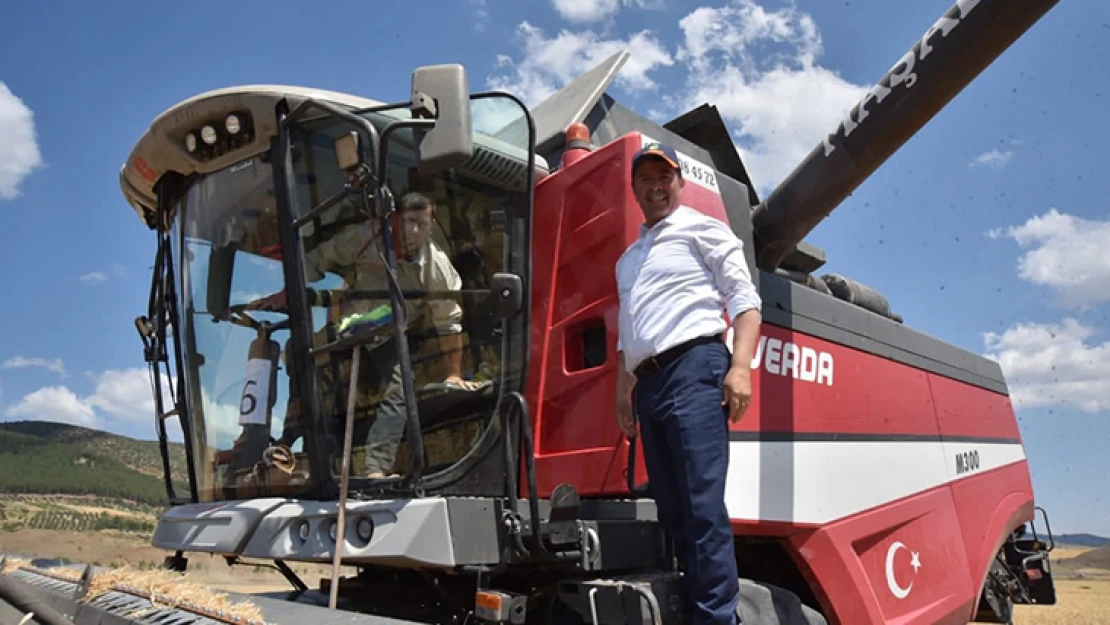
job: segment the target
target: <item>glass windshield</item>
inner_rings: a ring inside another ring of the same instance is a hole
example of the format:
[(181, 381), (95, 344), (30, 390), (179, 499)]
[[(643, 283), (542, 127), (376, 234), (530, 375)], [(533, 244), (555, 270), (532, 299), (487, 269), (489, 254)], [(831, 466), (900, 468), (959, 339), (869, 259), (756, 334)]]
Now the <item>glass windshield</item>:
[[(289, 448), (296, 456), (295, 460), (267, 451), (284, 430), (290, 393), (283, 352), (289, 336), (286, 314), (246, 309), (246, 305), (284, 286), (272, 170), (266, 158), (253, 157), (210, 175), (193, 184), (179, 204), (173, 232), (175, 265), (179, 268), (179, 302), (182, 327), (184, 388), (188, 394), (199, 498), (203, 501), (250, 496), (246, 489), (270, 488), (272, 493), (302, 490), (309, 477), (302, 443)], [(259, 465), (259, 459), (272, 460)]]
[[(295, 257), (281, 249), (274, 169), (268, 155), (252, 157), (195, 181), (178, 204), (172, 234), (183, 352), (181, 382), (188, 398), (200, 501), (304, 494), (325, 475), (311, 475), (310, 466), (323, 467), (338, 479), (353, 353), (351, 346), (310, 356), (311, 370), (298, 373), (292, 347), (284, 262)], [(395, 132), (389, 139), (389, 166), (385, 184), (396, 199), (397, 213), (393, 219), (394, 275), (405, 296), (405, 330), (426, 464), (423, 474), (448, 485), (465, 474), (468, 493), (500, 495), (502, 475), (497, 429), (490, 422), (500, 395), (518, 389), (523, 372), (524, 314), (503, 322), (495, 319), (489, 287), (494, 274), (507, 271), (526, 278), (528, 200), (527, 135), (517, 132), (525, 112), (512, 100), (499, 97), (472, 101), (476, 153), (468, 165), (432, 177), (418, 173), (410, 130)], [(313, 349), (356, 334), (368, 338), (361, 346), (353, 432), (352, 487), (362, 478), (406, 474), (411, 452), (390, 299), (385, 247), (379, 220), (368, 218), (369, 206), (359, 193), (350, 193), (298, 230)], [(335, 117), (310, 121), (293, 128), (293, 219), (303, 216), (322, 201), (344, 189), (347, 179), (335, 161), (333, 139), (352, 128)], [(389, 121), (409, 116), (407, 110), (366, 113), (380, 132)], [(309, 374), (316, 381), (318, 401), (299, 392)], [(514, 136), (513, 143), (492, 138), (498, 133)]]
[[(523, 117), (523, 110), (507, 97), (472, 101), (476, 142), (474, 158), (462, 167), (432, 176), (419, 173), (410, 129), (389, 135), (388, 167), (384, 183), (394, 197), (396, 211), (389, 223), (392, 235), (388, 240), (365, 195), (351, 192), (299, 229), (308, 302), (312, 312), (312, 343), (315, 350), (358, 335), (361, 345), (320, 351), (312, 360), (319, 399), (318, 431), (334, 477), (340, 472), (354, 349), (361, 349), (355, 394), (351, 477), (355, 478), (403, 477), (410, 468), (412, 432), (407, 429), (406, 398), (390, 297), (390, 263), (398, 288), (404, 292), (404, 330), (423, 445), (424, 475), (446, 470), (461, 475), (493, 448), (497, 430), (489, 425), (500, 393), (518, 389), (523, 359), (523, 323), (520, 316), (505, 324), (495, 320), (489, 282), (497, 272), (524, 274), (525, 241), (522, 226), (528, 214), (527, 137), (515, 144), (497, 140), (491, 135)], [(354, 128), (343, 120), (331, 117), (303, 123), (294, 130), (294, 216), (299, 218), (344, 189), (349, 179), (336, 163), (333, 141)], [(388, 122), (410, 116), (406, 108), (364, 114), (381, 132)], [(284, 306), (284, 296), (277, 295), (269, 301)], [(309, 398), (293, 398), (304, 409)], [(499, 492), (496, 479), (487, 486)]]

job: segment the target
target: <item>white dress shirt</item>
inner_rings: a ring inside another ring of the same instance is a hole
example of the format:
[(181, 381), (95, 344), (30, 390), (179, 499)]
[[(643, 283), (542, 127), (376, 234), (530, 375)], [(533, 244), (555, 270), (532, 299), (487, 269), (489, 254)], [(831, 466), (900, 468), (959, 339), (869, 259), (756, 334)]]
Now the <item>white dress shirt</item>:
[(698, 337), (724, 333), (730, 326), (722, 314), (727, 311), (729, 321), (748, 309), (761, 309), (761, 300), (752, 281), (741, 242), (725, 223), (681, 204), (676, 210), (650, 228), (642, 224), (638, 238), (621, 256), (615, 264), (619, 301), (618, 351), (623, 352), (627, 371), (632, 372), (643, 361), (672, 347)]

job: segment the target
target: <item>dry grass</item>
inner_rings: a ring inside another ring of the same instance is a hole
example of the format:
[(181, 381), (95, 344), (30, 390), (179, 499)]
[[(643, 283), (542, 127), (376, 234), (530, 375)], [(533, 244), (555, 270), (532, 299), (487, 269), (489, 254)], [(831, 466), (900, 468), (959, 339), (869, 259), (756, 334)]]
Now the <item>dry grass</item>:
[[(260, 609), (250, 601), (232, 602), (227, 594), (187, 580), (188, 574), (177, 573), (166, 570), (135, 570), (127, 567), (92, 573), (88, 591), (82, 602), (89, 602), (106, 593), (113, 591), (126, 592), (147, 599), (153, 606), (147, 610), (178, 608), (247, 625), (264, 625), (264, 620)], [(83, 574), (80, 569), (60, 568), (45, 570), (31, 566), (29, 562), (5, 562), (3, 574), (8, 574), (19, 568), (77, 583)], [(141, 614), (137, 613), (128, 616), (136, 617)]]
[[(29, 558), (61, 558), (72, 562), (115, 568), (127, 566), (133, 569), (159, 569), (165, 557), (172, 554), (150, 546), (150, 536), (103, 531), (97, 532), (78, 532), (23, 529), (13, 532), (3, 533), (0, 539), (0, 551), (19, 554)], [(291, 590), (290, 584), (274, 569), (253, 566), (253, 563), (229, 567), (221, 557), (195, 553), (189, 553), (188, 576), (196, 583), (228, 592), (250, 593)], [(294, 563), (288, 565), (312, 587), (321, 578), (330, 576), (330, 564), (325, 565)], [(354, 570), (343, 566), (341, 575), (350, 575)]]
[(1057, 562), (1077, 557), (1086, 553), (1093, 549), (1089, 547), (1063, 546), (1057, 546), (1051, 553), (1051, 559), (1053, 562)]
[(1055, 583), (1057, 594), (1057, 606), (1015, 606), (1014, 625), (1110, 625), (1110, 580), (1064, 579), (1056, 579)]
[(19, 569), (30, 565), (30, 561), (22, 558), (5, 558), (2, 567), (0, 567), (0, 575), (6, 575)]
[(1099, 553), (1104, 549), (1063, 545), (1054, 549), (1050, 558), (1057, 597), (1057, 605), (1035, 606), (1015, 605), (1014, 625), (1110, 625), (1110, 570), (1086, 566), (1085, 560)]

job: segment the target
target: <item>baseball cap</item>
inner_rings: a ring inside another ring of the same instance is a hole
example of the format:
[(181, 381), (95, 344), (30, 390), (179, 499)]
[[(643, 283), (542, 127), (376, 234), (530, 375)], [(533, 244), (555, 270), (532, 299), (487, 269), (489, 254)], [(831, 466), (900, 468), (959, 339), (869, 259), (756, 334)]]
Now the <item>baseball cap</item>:
[(671, 146), (657, 142), (653, 142), (645, 145), (633, 155), (631, 169), (633, 174), (636, 168), (645, 157), (652, 156), (660, 157), (681, 174), (681, 168), (679, 165), (679, 160), (675, 151)]

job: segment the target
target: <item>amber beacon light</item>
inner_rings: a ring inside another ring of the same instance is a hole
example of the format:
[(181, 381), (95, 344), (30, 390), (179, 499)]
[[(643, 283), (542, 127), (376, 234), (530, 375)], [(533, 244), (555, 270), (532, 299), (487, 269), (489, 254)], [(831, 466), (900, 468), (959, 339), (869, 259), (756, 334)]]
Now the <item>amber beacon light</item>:
[(590, 152), (591, 148), (590, 143), (590, 135), (588, 127), (583, 123), (577, 122), (570, 125), (565, 132), (566, 143), (566, 147), (561, 158), (561, 166), (566, 167), (572, 164)]

